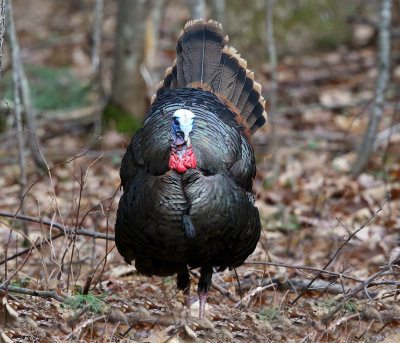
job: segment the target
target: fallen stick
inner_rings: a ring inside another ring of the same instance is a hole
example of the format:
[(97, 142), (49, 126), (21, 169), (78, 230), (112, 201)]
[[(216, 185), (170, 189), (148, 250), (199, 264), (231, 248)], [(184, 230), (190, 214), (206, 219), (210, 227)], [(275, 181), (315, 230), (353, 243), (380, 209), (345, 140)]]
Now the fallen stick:
[[(57, 300), (61, 302), (64, 302), (66, 298), (62, 296), (61, 297), (58, 293), (51, 291), (38, 291), (36, 290), (19, 287), (13, 286), (8, 286), (8, 291), (17, 293), (30, 295), (33, 296), (37, 296), (45, 299), (52, 298)], [(1, 284), (0, 286), (0, 290), (5, 290), (6, 286), (5, 284)]]
[(114, 241), (116, 236), (108, 234), (99, 233), (80, 227), (75, 231), (74, 229), (52, 221), (38, 217), (33, 217), (25, 215), (21, 215), (0, 211), (0, 216), (5, 217), (14, 218), (36, 223), (42, 223), (48, 226), (54, 227), (66, 233), (64, 234), (73, 234), (85, 236), (102, 239)]

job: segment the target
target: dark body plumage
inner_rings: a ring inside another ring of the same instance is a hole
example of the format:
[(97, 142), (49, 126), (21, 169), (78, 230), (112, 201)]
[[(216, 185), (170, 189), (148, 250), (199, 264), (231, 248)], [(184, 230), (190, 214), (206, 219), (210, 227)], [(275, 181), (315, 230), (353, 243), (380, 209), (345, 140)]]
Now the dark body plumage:
[[(250, 133), (265, 122), (263, 115), (264, 108), (256, 110), (257, 105), (264, 102), (259, 93), (254, 105), (245, 102), (244, 106), (249, 107), (247, 118), (237, 111), (236, 104), (230, 102), (229, 93), (234, 96), (237, 85), (234, 74), (232, 81), (221, 87), (224, 82), (224, 68), (227, 75), (228, 68), (215, 62), (216, 58), (222, 62), (227, 59), (233, 59), (242, 84), (237, 101), (245, 90), (246, 77), (249, 73), (242, 65), (236, 53), (230, 50), (224, 55), (225, 41), (220, 26), (213, 22), (195, 22), (186, 26), (177, 47), (178, 57), (174, 67), (169, 69), (143, 124), (132, 140), (123, 159), (120, 172), (124, 193), (120, 200), (115, 228), (117, 249), (129, 264), (134, 260), (137, 270), (142, 274), (165, 276), (178, 273), (178, 288), (185, 289), (189, 284), (188, 268), (202, 267), (199, 290), (207, 293), (211, 283), (212, 267), (223, 268), (239, 266), (254, 251), (260, 235), (260, 222), (252, 191), (252, 183), (256, 170), (253, 150), (249, 142)], [(184, 108), (195, 114), (194, 126), (190, 139), (197, 162), (196, 168), (189, 168), (183, 173), (170, 169), (168, 162), (171, 151), (171, 124), (175, 111)], [(197, 51), (189, 45), (196, 44), (198, 40), (203, 43), (201, 58), (197, 61), (195, 56), (179, 56), (185, 50)], [(205, 53), (208, 42), (212, 45), (210, 60), (213, 61), (212, 71), (207, 70), (207, 57)], [(197, 76), (192, 75), (197, 64), (203, 64)], [(247, 95), (255, 91), (252, 83)], [(219, 86), (219, 92), (212, 90)]]

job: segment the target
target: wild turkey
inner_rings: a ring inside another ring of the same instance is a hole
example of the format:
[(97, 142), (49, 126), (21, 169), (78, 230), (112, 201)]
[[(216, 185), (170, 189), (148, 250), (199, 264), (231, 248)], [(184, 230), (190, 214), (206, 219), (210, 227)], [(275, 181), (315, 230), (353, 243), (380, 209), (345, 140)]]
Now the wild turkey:
[(221, 25), (213, 21), (189, 21), (178, 38), (177, 57), (172, 67), (168, 68), (164, 79), (160, 84), (142, 127), (134, 136), (123, 158), (120, 173), (124, 193), (120, 199), (115, 227), (116, 243), (119, 252), (129, 264), (135, 259), (138, 272), (148, 275), (166, 276), (177, 274), (177, 287), (184, 291), (185, 306), (190, 306), (190, 284), (188, 268), (201, 268), (198, 286), (200, 317), (203, 316), (214, 267), (219, 270), (240, 266), (254, 250), (259, 239), (261, 225), (252, 190), (252, 184), (256, 171), (254, 154), (250, 141), (251, 135), (265, 123), (264, 100), (261, 96), (261, 86), (254, 81), (253, 73), (246, 69), (247, 64), (233, 48), (226, 45), (227, 39), (223, 34)]

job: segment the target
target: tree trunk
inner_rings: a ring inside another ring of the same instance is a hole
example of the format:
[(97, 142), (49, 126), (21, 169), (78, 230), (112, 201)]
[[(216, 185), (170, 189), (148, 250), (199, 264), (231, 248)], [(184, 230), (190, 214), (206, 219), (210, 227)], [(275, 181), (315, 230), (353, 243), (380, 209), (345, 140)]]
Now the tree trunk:
[(16, 33), (12, 8), (12, 1), (9, 0), (8, 7), (8, 33), (10, 48), (12, 56), (13, 73), (15, 70), (18, 80), (17, 84), (18, 86), (17, 91), (20, 92), (25, 120), (28, 133), (28, 141), (31, 154), (36, 166), (43, 171), (47, 171), (46, 165), (40, 153), (40, 146), (39, 139), (36, 135), (37, 127), (36, 113), (32, 103), (32, 99), (29, 86), (22, 61), (20, 53), (19, 45)]
[(210, 0), (212, 19), (217, 21), (222, 24), (225, 30), (225, 31), (229, 31), (225, 28), (225, 0)]
[(266, 32), (269, 55), (270, 77), (269, 104), (269, 109), (268, 114), (271, 130), (270, 148), (271, 156), (271, 164), (273, 168), (273, 172), (274, 178), (277, 177), (279, 167), (276, 162), (276, 156), (278, 145), (277, 140), (275, 120), (275, 114), (277, 106), (277, 79), (276, 75), (277, 57), (275, 42), (274, 37), (273, 14), (273, 8), (274, 0), (266, 0), (266, 24), (267, 28)]
[(381, 117), (383, 113), (384, 95), (388, 83), (389, 77), (390, 53), (390, 37), (391, 15), (391, 0), (382, 0), (379, 29), (378, 58), (378, 69), (379, 69), (377, 78), (374, 102), (372, 108), (367, 129), (364, 135), (364, 138), (355, 163), (350, 174), (356, 176), (362, 172), (366, 166), (370, 158), (373, 148)]
[(164, 1), (160, 0), (150, 0), (150, 7), (146, 22), (146, 29), (145, 40), (146, 38), (145, 47), (145, 64), (150, 73), (154, 70), (158, 45), (160, 28), (162, 16), (162, 12)]
[(140, 72), (140, 64), (143, 63), (144, 53), (145, 0), (118, 0), (117, 26), (113, 76), (111, 97), (110, 102), (125, 114), (128, 113), (137, 119), (143, 118), (147, 108), (146, 90), (146, 86)]
[(206, 17), (206, 12), (205, 14), (206, 9), (205, 0), (187, 0), (187, 3), (189, 7), (190, 12), (190, 16), (192, 20), (197, 19), (205, 19)]
[[(12, 4), (10, 0), (8, 1), (7, 7), (7, 11), (9, 22), (9, 43), (11, 52), (12, 68), (13, 89), (14, 93), (15, 112), (17, 131), (17, 140), (19, 156), (20, 178), (20, 209), (23, 215), (26, 214), (26, 207), (24, 199), (27, 182), (25, 152), (25, 147), (23, 133), (22, 110), (20, 93), (22, 88), (21, 81), (21, 72), (22, 66), (20, 58), (19, 47), (16, 36), (13, 18)], [(25, 235), (24, 244), (29, 243), (26, 239), (28, 232), (28, 227), (26, 223), (23, 223), (23, 230)]]
[(2, 58), (3, 48), (3, 43), (6, 25), (6, 0), (0, 0), (0, 79), (1, 77)]

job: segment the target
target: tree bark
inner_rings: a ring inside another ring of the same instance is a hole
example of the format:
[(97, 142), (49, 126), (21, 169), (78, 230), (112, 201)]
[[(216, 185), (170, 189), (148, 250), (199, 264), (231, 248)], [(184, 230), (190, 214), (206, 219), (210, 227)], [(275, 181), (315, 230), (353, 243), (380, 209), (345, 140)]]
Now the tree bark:
[(212, 19), (217, 21), (222, 24), (226, 31), (228, 31), (225, 27), (225, 0), (210, 0)]
[(371, 112), (367, 129), (364, 135), (363, 141), (361, 146), (355, 163), (352, 169), (351, 174), (355, 176), (359, 175), (364, 169), (369, 161), (373, 148), (381, 117), (383, 113), (384, 95), (389, 79), (390, 51), (390, 37), (391, 15), (391, 0), (382, 0), (380, 16), (378, 51), (378, 74), (376, 84), (375, 97)]
[[(26, 208), (24, 200), (24, 196), (26, 188), (27, 180), (26, 170), (25, 147), (23, 134), (22, 115), (22, 110), (20, 93), (21, 87), (20, 68), (20, 59), (19, 48), (15, 32), (11, 0), (8, 1), (7, 8), (7, 12), (9, 20), (9, 32), (12, 67), (13, 65), (12, 71), (13, 87), (17, 133), (18, 155), (20, 171), (20, 199), (21, 203), (20, 206), (22, 214), (26, 215)], [(26, 237), (28, 234), (28, 228), (25, 222), (23, 224), (23, 230)]]
[(0, 79), (1, 77), (2, 66), (3, 46), (4, 37), (6, 26), (6, 0), (0, 0)]
[[(29, 86), (21, 58), (19, 45), (16, 33), (12, 8), (12, 0), (9, 0), (7, 8), (9, 25), (8, 32), (9, 41), (12, 57), (13, 73), (16, 72), (17, 82), (18, 89), (14, 87), (14, 92), (16, 91), (20, 93), (20, 100), (22, 100), (24, 115), (25, 113), (25, 120), (26, 126), (29, 132), (28, 137), (28, 141), (31, 154), (36, 166), (42, 170), (46, 171), (47, 169), (39, 150), (40, 149), (39, 140), (35, 135), (36, 134), (37, 126), (36, 116), (33, 105)], [(14, 100), (16, 96), (14, 93)], [(22, 121), (22, 115), (20, 119)]]
[(162, 12), (164, 1), (162, 0), (150, 0), (150, 7), (146, 22), (146, 29), (145, 40), (146, 38), (145, 47), (145, 65), (151, 73), (154, 69), (159, 38), (159, 34), (161, 21), (162, 17)]
[(276, 75), (277, 57), (275, 42), (274, 37), (273, 14), (273, 8), (274, 0), (266, 0), (266, 24), (267, 28), (266, 32), (269, 56), (270, 76), (269, 104), (269, 109), (268, 114), (271, 130), (271, 142), (270, 146), (271, 156), (271, 164), (274, 170), (274, 175), (277, 175), (276, 156), (277, 146), (278, 148), (277, 140), (275, 120), (275, 116), (277, 99), (277, 79)]
[(146, 90), (146, 86), (140, 72), (140, 64), (143, 63), (144, 55), (144, 48), (145, 4), (145, 0), (118, 0), (117, 26), (113, 76), (111, 97), (110, 102), (124, 112), (129, 112), (135, 119), (143, 118), (147, 108)]
[(97, 75), (99, 70), (100, 64), (100, 48), (101, 42), (102, 24), (103, 12), (104, 0), (96, 0), (95, 11), (95, 20), (93, 28), (93, 36), (92, 59), (92, 70), (94, 75)]
[(187, 0), (187, 3), (189, 7), (190, 12), (190, 16), (192, 20), (197, 19), (205, 19), (206, 17), (206, 9), (205, 0)]

